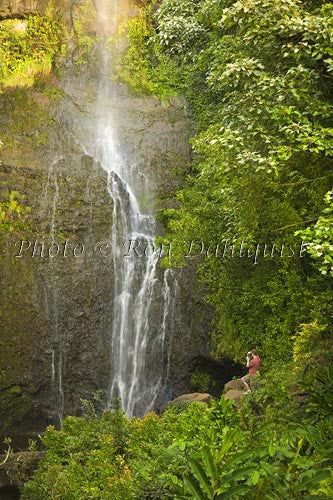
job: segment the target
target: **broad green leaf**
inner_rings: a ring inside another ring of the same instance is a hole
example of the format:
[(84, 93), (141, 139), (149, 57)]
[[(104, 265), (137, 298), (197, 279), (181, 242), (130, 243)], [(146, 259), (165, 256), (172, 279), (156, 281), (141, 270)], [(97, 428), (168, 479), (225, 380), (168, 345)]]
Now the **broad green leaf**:
[(203, 459), (206, 466), (206, 470), (212, 480), (215, 481), (217, 475), (217, 471), (215, 462), (210, 449), (208, 446), (204, 446), (202, 450)]
[(228, 490), (214, 497), (214, 500), (226, 500), (231, 499), (236, 496), (248, 494), (249, 490), (247, 486), (243, 485), (238, 485), (228, 489)]
[(212, 496), (213, 492), (213, 490), (209, 479), (207, 475), (199, 461), (194, 459), (189, 459), (189, 464), (192, 472), (198, 481), (201, 489), (210, 497)]
[(189, 476), (185, 476), (184, 478), (184, 482), (185, 486), (192, 495), (195, 500), (208, 500), (208, 498), (202, 491), (198, 483), (194, 477)]

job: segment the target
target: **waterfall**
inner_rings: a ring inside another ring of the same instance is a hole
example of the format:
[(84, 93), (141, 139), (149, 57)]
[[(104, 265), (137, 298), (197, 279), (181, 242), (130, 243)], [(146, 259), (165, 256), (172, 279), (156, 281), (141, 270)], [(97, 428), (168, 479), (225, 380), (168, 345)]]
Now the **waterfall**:
[[(152, 210), (141, 208), (140, 199), (149, 193), (149, 181), (134, 163), (128, 161), (120, 139), (115, 116), (112, 110), (112, 103), (116, 98), (116, 86), (104, 75), (101, 79), (96, 105), (97, 124), (92, 154), (108, 174), (107, 189), (113, 201), (113, 222), (109, 240), (112, 248), (112, 263), (114, 275), (112, 306), (110, 312), (112, 319), (109, 335), (110, 341), (110, 380), (108, 394), (109, 405), (111, 406), (115, 398), (119, 398), (123, 409), (129, 417), (133, 415), (141, 416), (154, 407), (156, 401), (166, 389), (168, 371), (167, 367), (170, 357), (166, 352), (166, 339), (169, 321), (173, 316), (175, 301), (172, 297), (174, 278), (174, 273), (160, 268), (158, 252), (152, 251), (156, 232), (156, 220)], [(105, 35), (107, 31), (108, 10), (106, 1), (98, 0), (97, 5), (100, 15), (99, 21)], [(130, 251), (132, 242), (147, 250), (141, 257)], [(102, 47), (103, 72), (110, 64), (106, 51)]]
[[(162, 319), (159, 334), (154, 340), (152, 352), (157, 353), (166, 353), (167, 355), (162, 368), (157, 357), (155, 372), (160, 377), (154, 388), (154, 393), (149, 406), (147, 407), (147, 411), (152, 410), (159, 395), (166, 396), (168, 392), (169, 373), (171, 350), (173, 338), (175, 320), (176, 302), (176, 298), (179, 292), (179, 287), (178, 278), (175, 270), (166, 269), (163, 274), (163, 281), (161, 297), (162, 313)], [(166, 343), (167, 339), (169, 343), (168, 349), (166, 349)], [(170, 393), (168, 395), (170, 398)]]
[[(114, 118), (109, 114), (104, 115), (105, 103), (113, 99), (112, 84), (106, 80), (101, 84), (97, 105), (99, 118), (96, 136), (95, 157), (108, 173), (107, 189), (113, 201), (113, 220), (110, 238), (114, 276), (112, 322), (110, 334), (110, 382), (108, 398), (110, 405), (114, 398), (120, 398), (122, 407), (128, 416), (141, 415), (152, 409), (157, 398), (165, 383), (163, 376), (165, 361), (165, 338), (167, 331), (167, 319), (170, 312), (172, 285), (170, 281), (171, 271), (159, 269), (159, 253), (152, 251), (156, 229), (155, 215), (142, 212), (135, 187), (139, 184), (138, 180), (142, 177), (136, 166), (128, 163), (125, 156), (121, 152), (121, 147), (117, 137)], [(160, 314), (153, 318), (152, 307), (160, 296)], [(140, 245), (140, 257), (128, 251), (131, 246), (131, 242)], [(151, 249), (144, 255), (144, 249)]]
[[(61, 427), (64, 415), (64, 408), (65, 398), (63, 380), (63, 369), (65, 352), (64, 351), (64, 345), (63, 333), (60, 331), (58, 322), (59, 308), (59, 302), (57, 282), (57, 273), (53, 259), (54, 258), (50, 258), (49, 263), (48, 282), (45, 286), (45, 294), (47, 317), (51, 318), (53, 333), (53, 337), (51, 353), (51, 374), (52, 390), (54, 391), (57, 402), (56, 416)], [(56, 155), (49, 168), (46, 183), (43, 189), (42, 196), (42, 203), (45, 213), (45, 218), (49, 214), (51, 214), (49, 225), (48, 241), (50, 245), (57, 241), (56, 232), (56, 214), (60, 197), (60, 193), (56, 168), (57, 163), (63, 159), (61, 155)]]

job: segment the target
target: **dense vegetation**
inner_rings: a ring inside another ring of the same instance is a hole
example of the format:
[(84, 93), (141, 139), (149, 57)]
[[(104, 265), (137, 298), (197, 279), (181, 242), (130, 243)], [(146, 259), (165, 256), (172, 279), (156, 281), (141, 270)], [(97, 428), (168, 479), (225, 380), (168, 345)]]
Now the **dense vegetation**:
[(294, 337), (302, 324), (316, 321), (332, 329), (332, 212), (333, 208), (332, 187), (332, 5), (324, 2), (276, 1), (183, 1), (165, 0), (154, 15), (147, 11), (130, 24), (131, 46), (120, 77), (131, 84), (135, 91), (153, 91), (163, 97), (177, 92), (186, 95), (191, 105), (199, 132), (192, 140), (195, 156), (182, 191), (178, 193), (179, 209), (162, 211), (160, 217), (168, 229), (167, 241), (173, 241), (173, 264), (184, 265), (190, 242), (194, 241), (192, 255), (201, 252), (198, 271), (216, 313), (213, 325), (214, 352), (217, 357), (226, 353), (240, 360), (248, 344), (258, 346), (266, 359), (290, 359)]
[[(226, 353), (240, 360), (248, 345), (257, 345), (267, 360), (290, 359), (294, 337), (300, 330), (300, 325), (316, 321), (327, 328), (328, 336), (332, 326), (332, 185), (332, 154), (333, 140), (332, 117), (332, 5), (324, 2), (246, 0), (237, 2), (213, 0), (177, 2), (173, 0), (165, 0), (155, 15), (142, 17), (143, 30), (150, 29), (150, 36), (135, 54), (143, 54), (150, 65), (149, 74), (160, 94), (177, 91), (186, 95), (192, 107), (199, 131), (192, 141), (195, 156), (183, 189), (178, 195), (179, 209), (165, 211), (160, 216), (169, 229), (167, 239), (174, 241), (174, 261), (181, 264), (188, 249), (188, 242), (194, 240), (193, 254), (201, 250), (199, 242), (203, 242), (209, 251), (199, 262), (198, 271), (216, 313), (213, 326), (214, 351), (216, 356)], [(165, 77), (168, 66), (171, 72), (170, 78)], [(232, 243), (236, 251), (232, 257)]]
[(93, 64), (92, 53), (98, 37), (92, 35), (97, 15), (93, 0), (86, 0), (82, 2), (71, 2), (69, 21), (68, 16), (68, 6), (66, 2), (49, 0), (43, 16), (39, 13), (32, 14), (25, 18), (0, 19), (0, 93), (7, 89), (31, 87), (35, 84), (40, 85), (56, 66), (61, 67), (60, 61), (66, 58), (71, 59), (74, 64), (79, 65), (88, 63)]
[[(33, 480), (25, 485), (23, 499), (32, 500), (59, 499), (63, 500), (94, 499), (120, 500), (141, 499), (159, 500), (166, 499), (269, 499), (332, 498), (333, 492), (332, 462), (333, 458), (332, 420), (333, 369), (312, 372), (310, 385), (306, 379), (297, 384), (297, 372), (305, 367), (296, 363), (292, 366), (287, 365), (270, 374), (257, 391), (247, 396), (237, 412), (230, 400), (213, 401), (210, 409), (199, 403), (192, 403), (186, 407), (183, 402), (171, 407), (160, 417), (153, 413), (147, 415), (142, 419), (127, 419), (120, 410), (106, 411), (99, 418), (93, 411), (92, 403), (85, 402), (85, 417), (67, 417), (61, 432), (49, 427), (43, 439), (46, 453)], [(289, 375), (294, 367), (294, 377)]]
[(60, 22), (47, 16), (30, 16), (27, 20), (7, 19), (0, 22), (0, 90), (4, 87), (26, 87), (33, 84), (37, 75), (44, 75), (50, 73), (55, 56), (61, 51), (62, 29), (63, 29)]

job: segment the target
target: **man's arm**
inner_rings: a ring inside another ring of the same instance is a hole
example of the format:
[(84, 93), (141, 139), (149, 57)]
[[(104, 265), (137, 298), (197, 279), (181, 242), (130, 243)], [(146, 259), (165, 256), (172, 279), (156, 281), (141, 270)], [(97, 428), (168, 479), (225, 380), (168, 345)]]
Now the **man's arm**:
[(247, 368), (249, 368), (253, 366), (255, 366), (255, 364), (254, 359), (248, 359), (247, 366)]

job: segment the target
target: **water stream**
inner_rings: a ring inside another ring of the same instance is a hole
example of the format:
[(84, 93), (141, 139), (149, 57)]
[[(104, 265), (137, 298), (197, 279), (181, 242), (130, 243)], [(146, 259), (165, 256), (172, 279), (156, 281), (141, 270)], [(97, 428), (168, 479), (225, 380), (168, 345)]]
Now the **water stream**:
[[(108, 34), (114, 33), (117, 25), (119, 0), (95, 0), (98, 11), (100, 78), (96, 101), (91, 112), (94, 133), (87, 138), (83, 131), (79, 144), (85, 154), (93, 157), (107, 173), (107, 190), (113, 202), (113, 211), (110, 232), (106, 236), (111, 252), (110, 264), (112, 268), (112, 295), (105, 304), (110, 318), (107, 334), (109, 358), (108, 377), (108, 406), (113, 407), (118, 399), (127, 416), (141, 416), (162, 404), (170, 394), (169, 373), (173, 326), (177, 313), (176, 293), (178, 289), (176, 272), (169, 269), (162, 269), (159, 262), (161, 253), (152, 251), (157, 230), (154, 209), (147, 200), (153, 199), (149, 172), (140, 167), (140, 157), (137, 163), (127, 157), (125, 140), (118, 125), (116, 110), (121, 109), (121, 100), (129, 98), (119, 91), (119, 86), (112, 81), (112, 62), (107, 46)], [(68, 397), (66, 386), (66, 366), (68, 359), (64, 334), (58, 323), (61, 312), (56, 263), (50, 258), (49, 270), (50, 278), (45, 290), (45, 300), (54, 333), (50, 353), (50, 376), (57, 406), (55, 412), (61, 426)], [(59, 186), (56, 165), (63, 158), (57, 156), (50, 168), (43, 194), (45, 212), (49, 214), (50, 225), (49, 236), (50, 241), (56, 241), (56, 214), (59, 203)], [(131, 251), (131, 244), (147, 250), (141, 258)]]
[[(113, 201), (113, 221), (109, 240), (112, 248), (112, 261), (114, 277), (112, 316), (112, 327), (110, 332), (110, 381), (108, 397), (109, 405), (116, 398), (120, 398), (122, 407), (128, 416), (142, 415), (151, 409), (163, 385), (163, 373), (165, 361), (165, 342), (167, 319), (170, 313), (172, 286), (171, 271), (159, 269), (159, 253), (152, 251), (156, 229), (155, 214), (145, 212), (140, 208), (139, 197), (145, 194), (136, 192), (138, 181), (142, 176), (135, 165), (130, 165), (121, 151), (121, 144), (117, 136), (115, 118), (104, 110), (111, 109), (104, 105), (113, 98), (113, 85), (107, 80), (103, 80), (97, 102), (99, 121), (97, 129), (94, 155), (108, 174), (108, 191)], [(128, 250), (132, 246), (140, 245), (140, 255), (144, 248), (149, 249), (142, 257)], [(160, 296), (158, 315), (151, 310)], [(156, 370), (156, 358), (160, 368)]]
[[(51, 374), (52, 388), (56, 395), (57, 402), (56, 417), (61, 426), (64, 415), (64, 399), (65, 397), (63, 383), (63, 359), (65, 354), (63, 344), (63, 336), (59, 328), (59, 302), (57, 280), (57, 273), (54, 258), (49, 258), (48, 281), (45, 285), (45, 306), (47, 313), (47, 317), (51, 317), (51, 323), (53, 330), (53, 340), (50, 359), (51, 363)], [(42, 195), (43, 201), (43, 207), (45, 211), (45, 217), (51, 213), (49, 229), (48, 240), (50, 244), (57, 241), (56, 226), (56, 215), (60, 198), (60, 192), (56, 168), (57, 163), (63, 159), (61, 155), (57, 155), (49, 167), (47, 179)]]
[[(140, 198), (147, 198), (145, 191), (150, 189), (149, 180), (138, 167), (126, 158), (117, 126), (117, 120), (112, 108), (112, 103), (116, 97), (116, 87), (107, 76), (102, 76), (96, 104), (97, 127), (92, 154), (108, 174), (107, 189), (113, 201), (113, 217), (111, 233), (109, 239), (111, 246), (114, 281), (112, 303), (112, 326), (109, 333), (110, 343), (110, 380), (108, 394), (109, 406), (118, 397), (121, 401), (121, 405), (128, 416), (144, 414), (154, 407), (156, 401), (166, 389), (167, 381), (169, 356), (166, 350), (166, 338), (170, 318), (174, 317), (175, 302), (172, 297), (175, 279), (174, 273), (169, 270), (162, 270), (159, 265), (159, 253), (151, 251), (156, 233), (156, 221), (153, 211), (146, 207), (142, 209), (140, 205)], [(108, 28), (108, 4), (112, 3), (114, 16), (117, 0), (97, 0), (100, 17), (100, 25), (106, 33)], [(130, 242), (143, 248), (151, 249), (140, 258), (133, 251), (130, 256), (126, 257), (128, 251), (131, 246)], [(105, 70), (112, 64), (105, 49), (102, 50), (101, 60)]]

